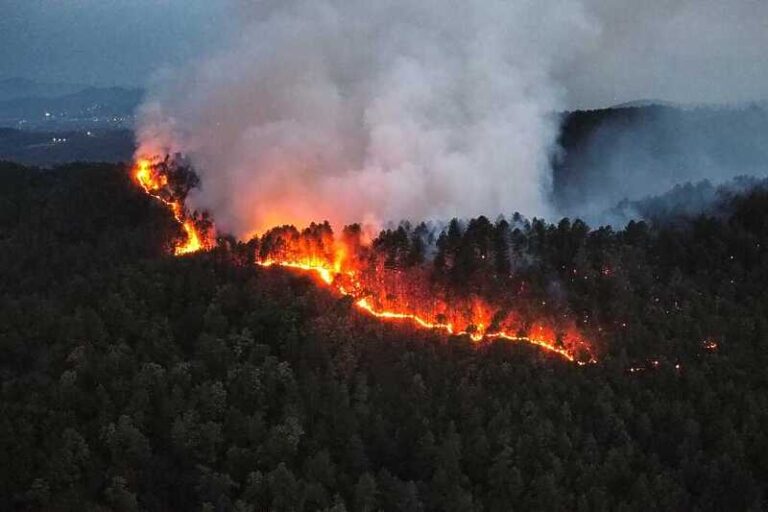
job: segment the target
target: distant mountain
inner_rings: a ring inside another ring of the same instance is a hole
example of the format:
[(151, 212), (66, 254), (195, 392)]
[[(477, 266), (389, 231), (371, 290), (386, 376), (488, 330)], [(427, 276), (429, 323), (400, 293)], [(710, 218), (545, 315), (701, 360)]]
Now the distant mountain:
[(74, 93), (87, 88), (88, 86), (80, 84), (57, 82), (46, 83), (17, 77), (12, 78), (0, 79), (0, 101), (5, 101), (28, 97), (50, 97), (61, 96)]
[(653, 99), (640, 99), (622, 103), (608, 108), (612, 109), (631, 108), (638, 108), (659, 106), (675, 108), (685, 108), (685, 106), (672, 102), (663, 100)]
[(89, 87), (69, 94), (57, 96), (30, 96), (0, 101), (0, 126), (37, 130), (59, 130), (99, 128), (131, 128), (133, 123), (133, 115), (143, 96), (143, 91), (139, 89), (116, 87), (101, 88), (97, 87)]
[(578, 216), (592, 223), (614, 222), (603, 215), (615, 205), (625, 199), (630, 202), (651, 196), (663, 194), (679, 184), (708, 180), (715, 186), (741, 175), (761, 178), (768, 176), (768, 109), (758, 103), (738, 106), (678, 107), (658, 105), (643, 106), (645, 100), (620, 107), (564, 113), (559, 141), (560, 150), (554, 163), (553, 198), (560, 214)]
[(26, 117), (30, 118), (43, 117), (47, 113), (56, 116), (74, 115), (80, 113), (107, 113), (132, 115), (141, 100), (143, 93), (141, 89), (127, 89), (119, 87), (101, 88), (90, 87), (68, 95), (53, 97), (28, 97), (0, 102), (0, 118), (9, 117)]
[(764, 108), (768, 105), (768, 101), (757, 101), (737, 103), (710, 103), (676, 102), (658, 99), (638, 99), (611, 106), (599, 110), (608, 110), (628, 108), (638, 108), (661, 107), (671, 108), (685, 111), (690, 110), (741, 110), (752, 107)]

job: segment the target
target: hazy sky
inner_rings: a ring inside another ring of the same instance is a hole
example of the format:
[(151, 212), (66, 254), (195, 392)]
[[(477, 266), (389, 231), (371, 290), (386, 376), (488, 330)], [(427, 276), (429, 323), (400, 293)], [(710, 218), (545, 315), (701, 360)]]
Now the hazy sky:
[(194, 57), (216, 39), (226, 20), (221, 2), (214, 0), (0, 0), (0, 78), (20, 76), (39, 80), (87, 83), (143, 85), (147, 77), (159, 68), (179, 64)]
[(593, 15), (600, 32), (591, 50), (562, 70), (562, 80), (570, 94), (570, 102), (577, 105), (602, 105), (637, 99), (658, 99), (686, 103), (726, 103), (768, 99), (768, 0), (583, 0)]
[[(560, 70), (557, 77), (567, 91), (570, 105), (604, 105), (633, 99), (648, 98), (695, 102), (732, 102), (768, 98), (768, 0), (581, 0), (594, 15), (598, 35), (583, 58), (572, 60)], [(187, 61), (208, 50), (218, 41), (232, 15), (231, 6), (244, 3), (269, 7), (270, 0), (0, 0), (0, 78), (20, 76), (42, 80), (113, 84), (143, 85), (148, 76), (160, 69)], [(531, 20), (545, 30), (547, 20)]]

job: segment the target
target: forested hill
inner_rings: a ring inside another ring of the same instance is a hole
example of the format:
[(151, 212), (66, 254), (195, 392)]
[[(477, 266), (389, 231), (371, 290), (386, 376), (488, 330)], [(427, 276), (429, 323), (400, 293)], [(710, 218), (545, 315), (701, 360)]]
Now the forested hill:
[[(210, 253), (180, 258), (168, 256), (178, 229), (166, 210), (131, 184), (127, 170), (111, 166), (73, 165), (48, 172), (0, 163), (0, 473), (0, 510), (444, 511), (586, 510), (765, 510), (768, 488), (768, 295), (768, 192), (756, 190), (728, 199), (727, 214), (656, 226), (635, 222), (622, 231), (590, 230), (580, 221), (565, 220), (556, 225), (519, 220), (513, 232), (527, 272), (541, 275), (541, 287), (602, 328), (600, 363), (580, 367), (543, 354), (534, 347), (502, 342), (476, 345), (466, 338), (449, 338), (361, 316), (347, 300), (321, 290), (306, 276), (244, 264), (249, 247), (226, 242)], [(456, 243), (470, 243), (465, 231)]]
[(553, 166), (553, 198), (560, 212), (576, 212), (580, 215), (598, 215), (624, 199), (636, 200), (665, 193), (675, 185), (709, 179), (717, 184), (740, 175), (764, 176), (768, 165), (768, 104), (688, 108), (656, 105), (638, 106), (621, 106), (597, 110), (571, 112), (563, 115), (559, 141), (561, 151)]

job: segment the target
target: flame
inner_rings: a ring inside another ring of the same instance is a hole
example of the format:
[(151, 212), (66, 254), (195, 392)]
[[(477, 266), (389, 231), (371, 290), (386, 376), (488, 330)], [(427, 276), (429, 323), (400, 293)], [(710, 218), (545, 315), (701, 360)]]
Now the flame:
[[(354, 306), (363, 312), (382, 321), (409, 322), (418, 327), (443, 332), (448, 335), (467, 336), (474, 341), (497, 340), (532, 344), (548, 352), (580, 365), (596, 362), (587, 343), (573, 324), (559, 330), (541, 320), (529, 326), (513, 315), (505, 314), (503, 322), (499, 322), (492, 306), (478, 297), (451, 300), (436, 297), (423, 276), (387, 270), (380, 262), (369, 259), (362, 263), (365, 257), (356, 253), (369, 247), (369, 243), (358, 240), (359, 247), (353, 248), (334, 238), (329, 226), (327, 232), (316, 233), (304, 239), (295, 231), (282, 242), (280, 249), (254, 261), (257, 266), (268, 267), (277, 266), (315, 275), (320, 283), (343, 296), (352, 297)], [(134, 169), (134, 177), (145, 192), (166, 205), (186, 234), (185, 240), (174, 248), (175, 255), (184, 255), (208, 248), (209, 244), (194, 222), (186, 216), (183, 201), (167, 193), (168, 177), (159, 172), (150, 159), (139, 158)]]
[[(492, 318), (489, 307), (482, 305), (476, 309), (480, 310), (478, 317), (487, 319), (485, 323), (467, 324), (465, 319), (465, 328), (457, 328), (455, 323), (439, 321), (426, 314), (408, 311), (404, 309), (390, 309), (377, 306), (373, 294), (360, 296), (362, 290), (371, 289), (370, 283), (364, 283), (360, 272), (346, 267), (342, 250), (341, 255), (337, 253), (333, 261), (326, 261), (314, 255), (298, 260), (279, 260), (273, 259), (257, 260), (255, 264), (265, 267), (277, 266), (305, 272), (313, 273), (321, 283), (330, 287), (342, 295), (353, 297), (355, 307), (369, 315), (385, 321), (405, 321), (425, 329), (441, 331), (449, 335), (466, 336), (476, 342), (487, 340), (501, 340), (531, 344), (541, 348), (548, 352), (580, 365), (596, 363), (595, 359), (589, 352), (589, 347), (573, 327), (566, 335), (569, 346), (558, 343), (558, 336), (554, 329), (541, 322), (534, 324), (527, 335), (519, 335), (516, 330), (498, 330), (492, 331), (487, 328)], [(576, 352), (577, 348), (585, 349), (588, 357), (579, 357)], [(461, 308), (451, 308), (449, 303), (440, 308), (448, 311)], [(432, 307), (440, 301), (433, 298)]]
[(168, 206), (177, 222), (182, 226), (186, 236), (184, 242), (176, 245), (174, 249), (174, 255), (183, 255), (196, 252), (204, 248), (201, 235), (194, 222), (186, 217), (183, 204), (180, 200), (165, 198), (162, 192), (168, 184), (168, 177), (157, 172), (150, 159), (139, 158), (135, 164), (133, 176), (146, 193)]

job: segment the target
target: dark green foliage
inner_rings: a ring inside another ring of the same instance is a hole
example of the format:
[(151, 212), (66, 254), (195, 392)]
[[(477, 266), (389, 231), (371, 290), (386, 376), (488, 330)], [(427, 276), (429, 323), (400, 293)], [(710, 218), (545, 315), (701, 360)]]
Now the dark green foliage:
[[(167, 255), (178, 230), (166, 212), (137, 190), (120, 168), (74, 167), (44, 172), (3, 165), (0, 203), (0, 510), (442, 511), (571, 510), (764, 510), (768, 473), (768, 399), (766, 378), (768, 322), (768, 197), (760, 191), (734, 201), (732, 216), (695, 219), (688, 227), (656, 228), (635, 222), (622, 231), (590, 230), (576, 219), (553, 226), (534, 220), (452, 222), (438, 243), (436, 278), (470, 287), (494, 287), (492, 275), (525, 274), (527, 286), (564, 303), (604, 331), (599, 340), (605, 348), (600, 365), (580, 367), (543, 355), (534, 347), (501, 343), (474, 346), (464, 338), (449, 339), (396, 324), (381, 324), (357, 313), (348, 302), (317, 288), (309, 277), (244, 264), (258, 247), (225, 240), (214, 252), (179, 259)], [(405, 226), (382, 237), (395, 265), (422, 265), (431, 232)], [(717, 353), (701, 349), (706, 336), (720, 341)], [(317, 237), (327, 236), (326, 225), (310, 228)], [(344, 232), (352, 242), (360, 236), (359, 227)], [(629, 374), (627, 367), (641, 364), (645, 371)], [(661, 359), (657, 369), (647, 359)]]

